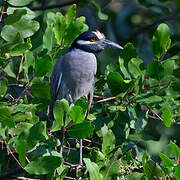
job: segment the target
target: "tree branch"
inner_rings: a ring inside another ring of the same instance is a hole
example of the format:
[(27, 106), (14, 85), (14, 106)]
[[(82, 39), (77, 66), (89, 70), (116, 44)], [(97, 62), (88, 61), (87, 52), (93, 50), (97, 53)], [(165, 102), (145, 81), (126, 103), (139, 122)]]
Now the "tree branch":
[(33, 7), (29, 7), (31, 10), (36, 11), (42, 11), (50, 9), (60, 8), (74, 4), (77, 4), (78, 2), (78, 0), (75, 0), (71, 1), (60, 4), (56, 5), (58, 4), (54, 5), (47, 6)]

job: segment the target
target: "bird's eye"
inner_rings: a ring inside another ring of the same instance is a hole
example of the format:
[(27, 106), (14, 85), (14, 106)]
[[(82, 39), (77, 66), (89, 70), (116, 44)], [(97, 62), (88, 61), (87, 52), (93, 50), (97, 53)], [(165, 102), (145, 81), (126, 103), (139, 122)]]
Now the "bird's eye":
[(96, 42), (97, 41), (96, 38), (91, 38), (90, 41), (92, 42)]

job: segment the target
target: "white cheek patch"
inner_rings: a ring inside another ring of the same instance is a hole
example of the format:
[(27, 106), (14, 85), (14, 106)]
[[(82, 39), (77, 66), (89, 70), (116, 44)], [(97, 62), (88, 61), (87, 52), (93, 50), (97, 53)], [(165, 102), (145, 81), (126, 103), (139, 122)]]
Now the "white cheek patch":
[(88, 41), (84, 40), (79, 40), (78, 39), (77, 44), (81, 45), (85, 45), (94, 44), (95, 42)]

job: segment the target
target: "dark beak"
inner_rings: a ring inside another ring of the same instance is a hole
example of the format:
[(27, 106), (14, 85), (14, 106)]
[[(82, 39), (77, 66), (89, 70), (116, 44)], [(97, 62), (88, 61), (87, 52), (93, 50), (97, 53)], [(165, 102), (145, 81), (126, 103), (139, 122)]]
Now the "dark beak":
[(100, 44), (105, 48), (105, 47), (109, 48), (118, 49), (122, 49), (124, 48), (119, 45), (109, 40), (103, 39), (105, 40), (100, 40)]

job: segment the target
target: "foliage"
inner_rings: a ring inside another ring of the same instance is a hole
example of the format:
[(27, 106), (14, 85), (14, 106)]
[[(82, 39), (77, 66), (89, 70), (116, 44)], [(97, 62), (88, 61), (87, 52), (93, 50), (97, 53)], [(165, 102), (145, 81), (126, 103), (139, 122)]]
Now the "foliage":
[[(73, 105), (68, 103), (65, 99), (57, 100), (53, 112), (55, 120), (51, 122), (48, 116), (50, 101), (49, 80), (53, 65), (59, 57), (70, 45), (77, 36), (89, 28), (85, 23), (85, 17), (76, 17), (76, 5), (72, 5), (66, 12), (47, 11), (40, 15), (27, 7), (33, 0), (7, 0), (6, 4), (7, 10), (7, 15), (4, 19), (0, 39), (0, 140), (1, 144), (0, 159), (0, 179), (9, 177), (11, 170), (19, 177), (23, 176), (32, 178), (61, 179), (69, 177), (95, 180), (106, 179), (150, 179), (180, 179), (180, 150), (179, 145), (180, 98), (180, 60), (179, 53), (170, 51), (177, 45), (171, 37), (171, 30), (166, 22), (159, 24), (151, 37), (152, 41), (152, 51), (155, 58), (145, 66), (144, 61), (138, 56), (137, 49), (132, 43), (127, 43), (122, 51), (118, 52), (118, 61), (106, 66), (104, 73), (99, 70), (96, 79), (94, 104), (85, 122), (84, 118), (88, 107), (87, 99), (83, 96)], [(108, 16), (102, 12), (101, 6), (92, 0), (91, 4), (97, 10), (98, 16), (101, 20), (107, 20)], [(83, 139), (83, 167), (78, 167), (80, 139)], [(151, 8), (156, 1), (139, 1), (139, 3), (147, 8)], [(166, 1), (158, 1), (158, 7), (164, 9)]]

